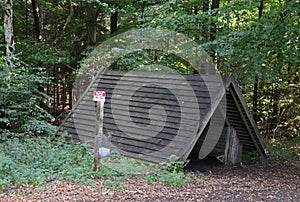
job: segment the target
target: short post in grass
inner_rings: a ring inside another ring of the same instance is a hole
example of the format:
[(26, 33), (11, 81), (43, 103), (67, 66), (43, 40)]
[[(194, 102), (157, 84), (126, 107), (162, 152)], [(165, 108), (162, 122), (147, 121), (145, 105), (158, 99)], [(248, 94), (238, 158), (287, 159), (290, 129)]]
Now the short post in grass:
[(104, 112), (104, 108), (105, 98), (106, 94), (105, 91), (94, 91), (93, 101), (97, 102), (96, 103), (96, 132), (94, 146), (94, 171), (98, 172), (100, 170), (101, 154), (100, 150), (101, 146), (101, 141), (103, 134), (103, 126)]

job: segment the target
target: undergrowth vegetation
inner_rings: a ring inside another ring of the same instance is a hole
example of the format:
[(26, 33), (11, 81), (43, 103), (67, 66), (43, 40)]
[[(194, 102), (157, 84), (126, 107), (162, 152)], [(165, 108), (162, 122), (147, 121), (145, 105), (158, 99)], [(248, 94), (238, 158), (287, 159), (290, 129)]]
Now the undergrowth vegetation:
[(1, 56), (0, 61), (0, 86), (0, 93), (1, 97), (0, 102), (0, 141), (6, 138), (12, 138), (18, 136), (40, 136), (53, 134), (55, 130), (55, 127), (47, 122), (53, 117), (46, 111), (50, 105), (50, 98), (47, 94), (43, 92), (43, 86), (51, 81), (47, 76), (44, 68), (34, 68), (21, 61), (16, 58), (10, 58), (10, 65), (7, 65), (7, 58)]
[[(82, 144), (69, 144), (63, 139), (55, 139), (55, 141), (49, 137), (38, 138), (26, 137), (24, 138), (16, 138), (8, 139), (0, 143), (0, 190), (4, 190), (13, 185), (25, 185), (29, 184), (38, 185), (44, 185), (54, 180), (61, 180), (92, 185), (99, 179), (104, 182), (105, 189), (119, 189), (123, 187), (125, 178), (134, 177), (146, 178), (149, 182), (159, 181), (174, 186), (180, 186), (188, 182), (188, 177), (183, 173), (182, 168), (177, 161), (170, 162), (162, 165), (157, 165), (142, 161), (124, 157), (120, 155), (116, 155), (102, 160), (100, 172), (93, 171), (93, 155), (92, 150), (88, 149)], [(152, 175), (152, 181), (148, 179)]]
[(0, 153), (0, 188), (4, 189), (11, 184), (24, 185), (30, 183), (36, 185), (41, 185), (53, 180), (56, 179), (79, 182), (85, 182), (90, 183), (92, 179), (99, 174), (92, 172), (89, 165), (92, 165), (92, 157), (90, 152), (85, 147), (78, 145), (65, 144), (64, 141), (51, 142), (49, 138), (39, 138), (35, 140), (28, 138), (21, 139), (15, 138), (2, 143), (1, 142)]
[[(155, 175), (157, 176), (152, 176), (152, 179), (150, 181), (154, 181), (156, 180), (164, 183), (169, 185), (176, 186), (182, 186), (189, 182), (191, 180), (190, 179), (189, 175), (184, 173), (183, 170), (183, 168), (184, 162), (180, 161), (176, 155), (171, 155), (168, 162), (165, 162), (161, 164), (162, 168), (158, 174)], [(149, 177), (147, 180), (149, 181)]]
[[(106, 189), (121, 189), (125, 183), (125, 178), (136, 177), (146, 179), (148, 183), (161, 182), (173, 186), (182, 186), (189, 182), (192, 174), (184, 173), (183, 168), (183, 162), (179, 161), (175, 155), (170, 156), (169, 161), (158, 165), (122, 156), (116, 153), (108, 158), (102, 159), (100, 172), (93, 171), (93, 155), (92, 150), (88, 149), (83, 145), (74, 143), (73, 144), (67, 143), (63, 138), (54, 140), (49, 137), (42, 137), (38, 138), (28, 137), (23, 138), (17, 138), (7, 139), (0, 143), (0, 190), (4, 190), (13, 185), (25, 185), (29, 184), (41, 186), (55, 180), (60, 180), (93, 185), (96, 181), (100, 180)], [(270, 153), (269, 157), (271, 162), (282, 163), (291, 162), (296, 164), (300, 162), (300, 139), (296, 137), (294, 140), (281, 143), (275, 142), (269, 145)]]
[(269, 145), (269, 149), (270, 153), (269, 158), (271, 162), (282, 163), (287, 163), (292, 162), (300, 167), (300, 137), (293, 137), (295, 138), (289, 140), (285, 139), (280, 140), (274, 140), (270, 141)]

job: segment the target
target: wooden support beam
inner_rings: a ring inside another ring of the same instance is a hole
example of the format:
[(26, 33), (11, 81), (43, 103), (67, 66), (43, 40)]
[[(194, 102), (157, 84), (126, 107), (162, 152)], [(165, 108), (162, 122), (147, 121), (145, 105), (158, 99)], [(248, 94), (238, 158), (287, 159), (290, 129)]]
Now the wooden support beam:
[(102, 102), (97, 102), (96, 120), (96, 132), (94, 148), (94, 171), (98, 172), (99, 170), (100, 172), (101, 156), (99, 152), (99, 148), (101, 147), (101, 139), (103, 135), (103, 127), (104, 109), (104, 102), (100, 101)]
[(227, 153), (226, 158), (225, 160), (227, 165), (235, 165), (241, 162), (242, 152), (242, 147), (239, 140), (235, 129), (231, 127), (230, 127), (228, 131), (228, 142), (227, 147), (228, 149), (226, 153)]

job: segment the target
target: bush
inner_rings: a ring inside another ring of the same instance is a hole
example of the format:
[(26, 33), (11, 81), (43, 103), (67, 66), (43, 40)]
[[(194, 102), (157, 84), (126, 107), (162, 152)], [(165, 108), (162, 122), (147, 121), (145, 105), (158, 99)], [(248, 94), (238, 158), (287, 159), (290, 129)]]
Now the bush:
[(178, 157), (175, 155), (171, 155), (169, 158), (169, 162), (165, 163), (163, 163), (164, 169), (170, 172), (174, 173), (178, 173), (183, 171), (183, 168), (184, 162), (178, 160)]
[(189, 176), (186, 175), (182, 172), (175, 172), (177, 173), (171, 172), (173, 173), (167, 172), (163, 172), (159, 174), (158, 175), (158, 181), (163, 182), (163, 183), (177, 187), (178, 186), (182, 186), (189, 182), (190, 180)]
[(172, 155), (169, 157), (169, 161), (161, 164), (161, 169), (157, 174), (153, 173), (151, 173), (146, 176), (146, 180), (150, 183), (154, 182), (155, 181), (159, 181), (166, 184), (174, 186), (182, 186), (189, 182), (190, 181), (190, 177), (183, 172), (183, 166), (184, 162), (180, 161), (176, 155)]
[(19, 135), (40, 135), (53, 134), (55, 130), (55, 127), (46, 122), (51, 118), (50, 114), (45, 109), (49, 104), (49, 96), (38, 89), (42, 87), (50, 80), (46, 76), (45, 71), (41, 68), (36, 68), (30, 67), (15, 58), (11, 61), (13, 65), (6, 65), (5, 58), (0, 58), (0, 92), (1, 96), (0, 103), (0, 128), (1, 140), (7, 136), (10, 138)]

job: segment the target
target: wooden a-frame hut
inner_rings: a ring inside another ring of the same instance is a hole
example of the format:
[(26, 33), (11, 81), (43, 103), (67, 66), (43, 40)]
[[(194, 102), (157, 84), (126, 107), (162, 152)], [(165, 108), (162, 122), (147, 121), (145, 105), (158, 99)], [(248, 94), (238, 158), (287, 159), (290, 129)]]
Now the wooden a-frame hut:
[(237, 83), (232, 75), (224, 77), (219, 83), (215, 75), (180, 75), (171, 73), (132, 71), (104, 70), (91, 83), (89, 87), (77, 102), (57, 131), (58, 135), (67, 131), (74, 140), (78, 140), (92, 146), (94, 141), (95, 135), (96, 106), (92, 99), (94, 90), (104, 90), (107, 94), (104, 113), (104, 133), (109, 135), (111, 144), (122, 153), (127, 156), (157, 163), (168, 161), (169, 155), (177, 155), (181, 161), (187, 161), (195, 152), (200, 159), (208, 155), (217, 157), (227, 164), (234, 164), (240, 162), (242, 154), (256, 150), (265, 165), (267, 159), (266, 146), (251, 115)]

